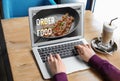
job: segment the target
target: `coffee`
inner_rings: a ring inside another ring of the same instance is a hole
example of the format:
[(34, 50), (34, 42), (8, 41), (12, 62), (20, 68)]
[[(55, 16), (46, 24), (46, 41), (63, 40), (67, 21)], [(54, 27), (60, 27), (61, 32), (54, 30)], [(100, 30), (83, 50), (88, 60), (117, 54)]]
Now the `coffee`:
[(110, 32), (104, 29), (103, 28), (102, 39), (102, 43), (104, 44), (108, 44), (109, 42), (112, 38), (113, 32)]
[(104, 23), (103, 27), (102, 40), (103, 45), (108, 45), (110, 41), (111, 39), (112, 41), (113, 32), (116, 27), (113, 25), (109, 25), (108, 23)]

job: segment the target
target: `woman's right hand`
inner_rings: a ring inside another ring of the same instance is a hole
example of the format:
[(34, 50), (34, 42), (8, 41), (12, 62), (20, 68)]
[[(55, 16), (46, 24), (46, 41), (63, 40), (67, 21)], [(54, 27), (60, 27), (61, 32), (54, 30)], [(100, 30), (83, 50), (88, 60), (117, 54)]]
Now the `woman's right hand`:
[(89, 60), (95, 53), (92, 49), (90, 45), (86, 44), (87, 45), (78, 45), (74, 47), (77, 49), (77, 50), (81, 58), (86, 62), (90, 61)]

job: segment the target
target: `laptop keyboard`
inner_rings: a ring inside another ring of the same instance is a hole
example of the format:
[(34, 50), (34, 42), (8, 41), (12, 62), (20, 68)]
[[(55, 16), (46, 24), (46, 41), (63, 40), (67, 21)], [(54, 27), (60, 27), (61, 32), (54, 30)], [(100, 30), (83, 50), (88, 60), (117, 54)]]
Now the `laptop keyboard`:
[(47, 62), (47, 58), (49, 55), (50, 54), (60, 54), (61, 58), (66, 58), (67, 57), (74, 56), (78, 55), (77, 51), (75, 50), (74, 46), (79, 44), (83, 44), (83, 42), (82, 41), (78, 41), (76, 42), (68, 43), (54, 46), (47, 47), (38, 49), (38, 51), (43, 62)]

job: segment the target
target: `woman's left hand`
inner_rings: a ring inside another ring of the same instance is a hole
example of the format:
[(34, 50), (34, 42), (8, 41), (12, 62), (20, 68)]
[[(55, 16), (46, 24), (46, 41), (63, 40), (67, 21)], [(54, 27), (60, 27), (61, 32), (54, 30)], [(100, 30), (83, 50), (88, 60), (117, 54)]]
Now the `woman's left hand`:
[(59, 54), (55, 54), (55, 55), (50, 54), (50, 56), (48, 58), (48, 64), (52, 74), (54, 75), (62, 72), (66, 73), (66, 69), (64, 64), (63, 63), (61, 58)]

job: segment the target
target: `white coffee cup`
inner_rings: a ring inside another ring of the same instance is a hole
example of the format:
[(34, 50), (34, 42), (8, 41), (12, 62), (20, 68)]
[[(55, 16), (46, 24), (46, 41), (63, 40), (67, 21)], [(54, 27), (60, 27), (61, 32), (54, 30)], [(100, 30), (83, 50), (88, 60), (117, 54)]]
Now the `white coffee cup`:
[(105, 22), (103, 25), (102, 38), (102, 45), (107, 46), (109, 45), (110, 41), (112, 41), (113, 33), (116, 28), (117, 27), (113, 24), (110, 25), (109, 23)]

